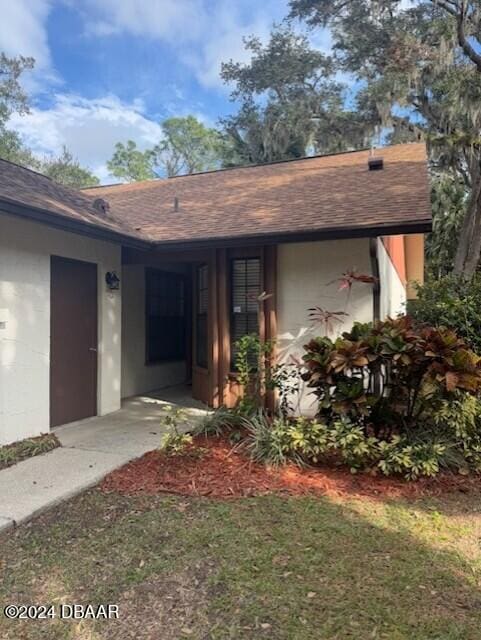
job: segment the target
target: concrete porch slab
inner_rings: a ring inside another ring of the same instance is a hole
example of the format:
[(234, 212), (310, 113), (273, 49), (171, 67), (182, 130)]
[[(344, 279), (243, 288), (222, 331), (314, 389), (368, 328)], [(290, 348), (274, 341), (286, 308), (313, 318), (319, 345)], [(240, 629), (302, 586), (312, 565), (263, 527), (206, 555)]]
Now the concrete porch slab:
[(59, 502), (67, 499), (96, 484), (109, 472), (146, 452), (159, 447), (162, 435), (167, 430), (160, 419), (167, 408), (180, 408), (185, 418), (182, 428), (190, 427), (210, 411), (203, 405), (191, 399), (184, 387), (174, 387), (147, 395), (129, 399), (124, 402), (121, 410), (105, 416), (93, 418), (63, 426), (54, 430), (63, 446), (45, 454), (32, 458), (0, 471), (0, 531), (26, 520)]

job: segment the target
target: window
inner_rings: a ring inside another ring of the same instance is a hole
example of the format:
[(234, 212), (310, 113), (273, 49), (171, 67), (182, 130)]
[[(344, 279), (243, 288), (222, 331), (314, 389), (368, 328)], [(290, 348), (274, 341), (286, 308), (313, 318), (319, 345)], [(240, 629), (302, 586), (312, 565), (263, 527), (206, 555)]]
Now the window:
[(196, 363), (199, 367), (208, 368), (208, 265), (203, 265), (197, 268), (197, 285), (196, 308)]
[(164, 272), (153, 269), (146, 269), (146, 357), (147, 363), (154, 363), (185, 359), (186, 348), (185, 325), (185, 282), (182, 274)]
[(231, 315), (230, 330), (231, 352), (231, 367), (234, 367), (236, 356), (235, 342), (243, 336), (251, 333), (258, 334), (259, 328), (258, 310), (259, 306), (258, 299), (261, 292), (260, 271), (260, 258), (247, 258), (245, 259), (234, 259), (231, 264)]

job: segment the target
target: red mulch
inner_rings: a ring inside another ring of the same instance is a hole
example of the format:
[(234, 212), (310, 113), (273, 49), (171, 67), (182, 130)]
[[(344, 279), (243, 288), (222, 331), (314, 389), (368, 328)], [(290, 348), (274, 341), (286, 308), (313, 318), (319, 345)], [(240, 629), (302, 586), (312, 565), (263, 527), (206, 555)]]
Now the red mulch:
[(298, 495), (319, 495), (342, 496), (353, 495), (388, 498), (397, 497), (416, 497), (456, 491), (467, 492), (479, 492), (481, 485), (479, 476), (463, 476), (451, 474), (439, 474), (435, 479), (424, 479), (414, 482), (365, 474), (352, 475), (347, 469), (322, 466), (303, 470), (292, 464), (278, 468), (271, 468), (252, 462), (240, 449), (234, 449), (226, 439), (200, 436), (195, 438), (194, 446), (206, 449), (202, 456), (194, 455), (195, 451), (177, 456), (168, 456), (156, 450), (149, 452), (108, 475), (100, 485), (103, 492), (116, 492), (127, 495), (144, 494), (151, 495), (166, 493), (227, 499), (236, 497), (271, 494)]

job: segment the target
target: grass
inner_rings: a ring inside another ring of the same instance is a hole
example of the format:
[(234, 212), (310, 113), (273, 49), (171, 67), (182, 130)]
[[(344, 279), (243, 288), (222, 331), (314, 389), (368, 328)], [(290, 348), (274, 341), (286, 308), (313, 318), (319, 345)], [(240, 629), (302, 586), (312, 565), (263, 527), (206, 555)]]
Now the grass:
[(45, 434), (40, 436), (23, 440), (6, 446), (0, 447), (0, 470), (8, 467), (28, 458), (48, 452), (61, 445), (55, 434)]
[(47, 604), (52, 603), (119, 603), (121, 619), (108, 621), (9, 621), (0, 617), (0, 637), (4, 639), (92, 640), (127, 639), (238, 639), (313, 640), (386, 638), (390, 640), (479, 640), (481, 624), (481, 495), (458, 494), (443, 498), (413, 501), (337, 500), (330, 499), (265, 497), (234, 500), (226, 502), (168, 497), (124, 497), (104, 494), (95, 489), (56, 508), (0, 539), (0, 602)]

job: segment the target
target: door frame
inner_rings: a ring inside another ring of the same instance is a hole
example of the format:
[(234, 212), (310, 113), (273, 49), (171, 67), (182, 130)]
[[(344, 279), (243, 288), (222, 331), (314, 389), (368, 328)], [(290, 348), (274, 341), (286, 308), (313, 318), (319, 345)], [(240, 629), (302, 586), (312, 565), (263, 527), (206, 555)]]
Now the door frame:
[(94, 294), (95, 307), (94, 311), (95, 317), (95, 335), (94, 340), (95, 346), (91, 345), (95, 352), (95, 365), (93, 368), (93, 373), (94, 379), (93, 383), (94, 391), (92, 400), (93, 404), (93, 412), (91, 416), (87, 416), (79, 419), (86, 419), (89, 417), (94, 417), (98, 415), (99, 401), (99, 356), (100, 328), (99, 323), (100, 319), (99, 308), (99, 265), (95, 262), (62, 256), (53, 253), (50, 257), (50, 335), (49, 358), (49, 424), (52, 430), (70, 422), (52, 425), (52, 417), (53, 399), (53, 387), (52, 383), (53, 375), (53, 359), (52, 355), (53, 339), (53, 316), (52, 312), (53, 284), (52, 274), (54, 261), (58, 261), (78, 263), (88, 265), (95, 270), (95, 296)]

